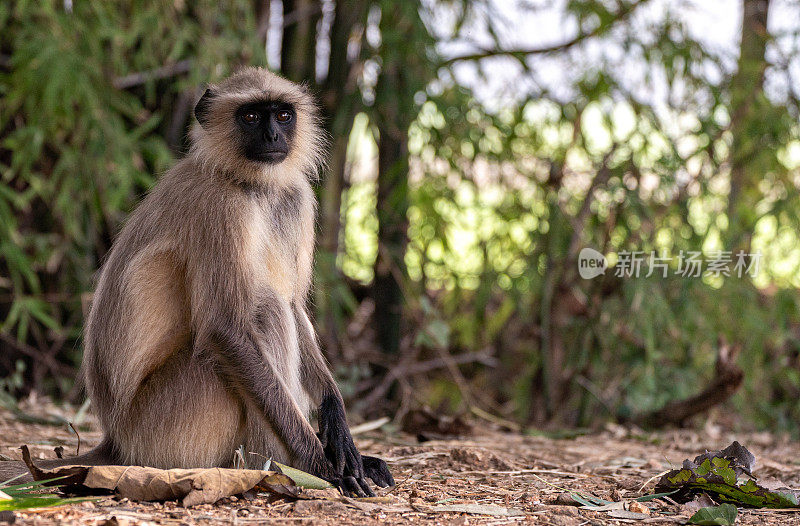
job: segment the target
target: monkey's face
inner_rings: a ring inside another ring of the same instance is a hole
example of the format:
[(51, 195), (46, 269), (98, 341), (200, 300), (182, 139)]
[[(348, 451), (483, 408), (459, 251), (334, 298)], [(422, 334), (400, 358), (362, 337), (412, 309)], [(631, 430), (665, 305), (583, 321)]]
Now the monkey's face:
[(255, 184), (267, 181), (279, 183), (315, 178), (324, 163), (326, 147), (326, 135), (321, 126), (318, 108), (312, 96), (304, 87), (260, 68), (244, 68), (218, 85), (210, 85), (195, 106), (195, 115), (199, 125), (192, 130), (192, 154), (205, 168), (242, 181), (248, 181)]
[(282, 162), (287, 158), (295, 135), (296, 112), (292, 104), (280, 101), (261, 101), (242, 105), (237, 110), (235, 115), (236, 123), (241, 135), (240, 143), (243, 155), (251, 161), (275, 164)]

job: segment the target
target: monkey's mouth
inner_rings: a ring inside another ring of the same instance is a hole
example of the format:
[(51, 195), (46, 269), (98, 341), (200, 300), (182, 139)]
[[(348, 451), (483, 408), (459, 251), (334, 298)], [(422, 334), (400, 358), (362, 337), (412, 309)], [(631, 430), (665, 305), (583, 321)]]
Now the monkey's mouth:
[(277, 163), (281, 162), (287, 158), (288, 152), (285, 150), (281, 150), (277, 149), (275, 150), (267, 150), (259, 152), (255, 154), (255, 160), (262, 162), (269, 163)]

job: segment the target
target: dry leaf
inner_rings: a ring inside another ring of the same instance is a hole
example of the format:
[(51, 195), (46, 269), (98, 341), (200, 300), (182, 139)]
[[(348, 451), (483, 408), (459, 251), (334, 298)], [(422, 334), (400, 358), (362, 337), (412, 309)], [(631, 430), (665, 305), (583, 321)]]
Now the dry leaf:
[[(83, 484), (89, 488), (113, 490), (121, 496), (136, 500), (182, 500), (183, 505), (187, 507), (206, 503), (213, 503), (225, 497), (246, 492), (257, 487), (261, 488), (262, 482), (277, 474), (272, 472), (215, 468), (203, 469), (179, 469), (161, 470), (157, 468), (113, 466), (100, 466), (90, 468)], [(264, 489), (273, 489), (265, 484)], [(286, 477), (292, 486), (291, 480)]]
[(716, 506), (718, 504), (713, 500), (712, 500), (707, 494), (703, 493), (695, 496), (693, 500), (682, 505), (682, 510), (692, 514), (696, 513), (701, 508)]
[(48, 470), (35, 467), (28, 452), (24, 447), (23, 456), (34, 478), (40, 480), (67, 476), (54, 483), (93, 489), (111, 491), (122, 497), (142, 501), (181, 500), (185, 507), (213, 503), (225, 497), (256, 490), (266, 491), (277, 497), (299, 498), (300, 490), (289, 476), (270, 471), (214, 468), (198, 469), (163, 469), (135, 466), (64, 466)]
[(627, 510), (612, 510), (607, 513), (611, 517), (620, 519), (641, 520), (650, 518), (649, 514), (639, 513)]

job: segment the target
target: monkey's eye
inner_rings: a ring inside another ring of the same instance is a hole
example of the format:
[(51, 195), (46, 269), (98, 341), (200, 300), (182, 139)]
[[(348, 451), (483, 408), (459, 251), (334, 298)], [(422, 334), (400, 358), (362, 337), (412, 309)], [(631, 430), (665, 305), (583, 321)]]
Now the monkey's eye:
[(258, 122), (260, 118), (259, 114), (255, 112), (248, 112), (242, 115), (242, 117), (243, 121), (248, 124), (254, 124)]
[(286, 123), (290, 121), (292, 117), (292, 113), (287, 110), (281, 110), (277, 112), (276, 117), (277, 121), (282, 123)]

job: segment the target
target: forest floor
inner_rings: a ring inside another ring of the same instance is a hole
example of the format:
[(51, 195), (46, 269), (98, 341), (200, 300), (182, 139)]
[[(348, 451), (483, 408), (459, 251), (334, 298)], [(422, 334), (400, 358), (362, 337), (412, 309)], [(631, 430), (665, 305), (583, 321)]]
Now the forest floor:
[[(718, 450), (738, 439), (758, 459), (754, 473), (759, 479), (778, 478), (790, 488), (800, 488), (800, 443), (766, 433), (729, 434), (709, 424), (704, 431), (674, 430), (653, 433), (613, 426), (588, 434), (573, 434), (570, 438), (499, 431), (493, 424), (475, 421), (470, 435), (455, 439), (422, 441), (403, 433), (366, 432), (356, 436), (359, 449), (387, 460), (398, 486), (376, 492), (383, 498), (280, 501), (272, 503), (261, 497), (250, 500), (231, 496), (215, 504), (186, 508), (177, 502), (138, 502), (111, 497), (59, 507), (16, 512), (16, 525), (63, 524), (117, 525), (122, 524), (230, 524), (234, 525), (261, 524), (422, 524), (426, 525), (513, 524), (574, 525), (639, 523), (644, 524), (683, 524), (698, 508), (661, 499), (631, 508), (648, 516), (637, 520), (615, 517), (609, 512), (582, 509), (568, 497), (571, 492), (583, 492), (611, 501), (629, 500), (652, 492), (659, 475), (706, 450)], [(34, 458), (54, 458), (54, 447), (63, 446), (66, 452), (74, 452), (78, 441), (67, 427), (23, 422), (20, 416), (0, 408), (0, 454), (19, 459), (19, 445), (28, 444)], [(759, 510), (739, 508), (737, 524), (800, 524), (800, 510)], [(69, 420), (74, 415), (45, 402), (33, 400), (20, 406), (26, 414), (57, 414)], [(81, 431), (82, 450), (97, 443), (100, 437), (90, 417), (88, 430)]]

